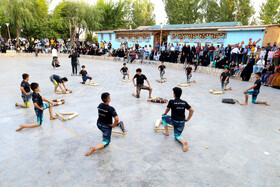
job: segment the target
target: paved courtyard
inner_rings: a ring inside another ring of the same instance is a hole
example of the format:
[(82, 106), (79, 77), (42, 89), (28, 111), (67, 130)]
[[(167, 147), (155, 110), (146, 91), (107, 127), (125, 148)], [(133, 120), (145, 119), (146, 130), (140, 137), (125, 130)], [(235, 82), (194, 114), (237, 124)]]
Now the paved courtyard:
[[(94, 87), (79, 84), (81, 77), (71, 76), (70, 58), (60, 58), (61, 68), (57, 70), (51, 69), (51, 58), (42, 57), (38, 58), (24, 57), (0, 57), (0, 72), (1, 76), (0, 89), (0, 186), (153, 186), (279, 186), (280, 182), (280, 91), (272, 88), (262, 86), (258, 99), (269, 102), (272, 106), (254, 105), (250, 102), (248, 106), (222, 104), (222, 98), (231, 98), (243, 100), (243, 91), (254, 83), (230, 80), (230, 86), (234, 89), (223, 95), (210, 95), (209, 89), (220, 89), (219, 78), (215, 76), (198, 73), (194, 73), (193, 77), (197, 83), (183, 89), (182, 99), (186, 100), (195, 110), (193, 118), (188, 122), (182, 135), (189, 143), (189, 151), (184, 153), (180, 144), (174, 140), (172, 131), (168, 137), (153, 131), (155, 121), (159, 118), (166, 108), (166, 104), (151, 103), (146, 101), (149, 92), (142, 90), (140, 100), (131, 96), (135, 89), (131, 83), (125, 83), (121, 81), (121, 75), (119, 71), (122, 66), (122, 62), (102, 61), (81, 58), (80, 63), (86, 66), (88, 73), (93, 76), (93, 80), (101, 85)], [(69, 121), (64, 122), (59, 120), (51, 121), (45, 116), (41, 127), (14, 132), (22, 124), (27, 124), (35, 122), (36, 118), (32, 105), (29, 109), (15, 108), (14, 103), (21, 102), (19, 87), (22, 73), (29, 73), (31, 82), (39, 82), (41, 90), (41, 95), (48, 99), (66, 98), (66, 104), (54, 108), (54, 112), (78, 112), (79, 116)], [(127, 135), (123, 137), (117, 134), (113, 134), (110, 146), (94, 153), (88, 157), (83, 156), (91, 147), (101, 142), (102, 136), (96, 125), (97, 115), (97, 106), (101, 102), (100, 95), (106, 91), (111, 93), (111, 104), (116, 110), (120, 118), (124, 123), (127, 130)], [(156, 65), (150, 65), (128, 64), (129, 72), (134, 75), (136, 68), (141, 67), (143, 71), (150, 81), (153, 89), (153, 96), (159, 96), (170, 100), (173, 96), (172, 88), (186, 79), (183, 70), (167, 69), (166, 76), (168, 78), (166, 83), (161, 84), (156, 81), (159, 75)], [(66, 95), (57, 95), (53, 93), (53, 86), (49, 79), (50, 74), (56, 74), (69, 77), (69, 82), (65, 85), (74, 92)]]

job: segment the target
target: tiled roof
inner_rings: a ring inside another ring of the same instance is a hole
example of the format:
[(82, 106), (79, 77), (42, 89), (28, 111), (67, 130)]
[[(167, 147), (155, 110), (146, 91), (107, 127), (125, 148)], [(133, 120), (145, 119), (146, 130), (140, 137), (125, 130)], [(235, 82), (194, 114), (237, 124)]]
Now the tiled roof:
[[(213, 23), (208, 23), (192, 24), (184, 24), (168, 25), (164, 25), (163, 24), (162, 29), (175, 29), (186, 28), (190, 28), (197, 27), (195, 28), (204, 27), (227, 27), (236, 26), (240, 26), (243, 24), (240, 22), (211, 22)], [(157, 29), (161, 29), (161, 25), (157, 25), (153, 26), (150, 27), (146, 29), (150, 30)]]

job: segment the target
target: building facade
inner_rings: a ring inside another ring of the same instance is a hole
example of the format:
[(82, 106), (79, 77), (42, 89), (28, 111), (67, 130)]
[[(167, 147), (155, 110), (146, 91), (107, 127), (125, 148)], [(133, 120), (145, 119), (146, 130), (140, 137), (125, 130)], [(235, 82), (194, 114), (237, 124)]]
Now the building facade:
[(223, 44), (225, 46), (229, 44), (234, 45), (238, 44), (241, 45), (255, 44), (261, 46), (265, 45), (269, 42), (273, 44), (275, 42), (280, 43), (280, 25), (264, 25), (244, 26), (239, 22), (218, 22), (216, 23), (188, 24), (170, 25), (143, 26), (136, 29), (121, 30), (101, 31), (96, 32), (98, 35), (98, 42), (104, 41), (113, 43), (112, 44), (113, 49), (119, 49), (122, 42), (127, 42), (129, 48), (132, 48), (136, 42), (142, 47), (151, 45), (153, 48), (158, 43), (163, 42), (169, 44), (182, 46), (186, 44), (191, 46), (199, 44), (203, 46), (206, 44), (214, 44), (214, 46)]

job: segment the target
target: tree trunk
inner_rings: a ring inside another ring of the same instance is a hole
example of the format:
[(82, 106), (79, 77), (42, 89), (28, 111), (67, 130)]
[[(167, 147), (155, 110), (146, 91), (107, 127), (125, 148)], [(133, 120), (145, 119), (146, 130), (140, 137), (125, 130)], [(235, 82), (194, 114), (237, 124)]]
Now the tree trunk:
[(70, 41), (73, 46), (73, 44), (74, 42), (72, 36), (72, 26), (70, 18), (69, 20), (69, 27), (70, 37)]
[(20, 33), (20, 31), (21, 33), (20, 28), (18, 28), (16, 29), (17, 33), (17, 46), (19, 46), (19, 41)]

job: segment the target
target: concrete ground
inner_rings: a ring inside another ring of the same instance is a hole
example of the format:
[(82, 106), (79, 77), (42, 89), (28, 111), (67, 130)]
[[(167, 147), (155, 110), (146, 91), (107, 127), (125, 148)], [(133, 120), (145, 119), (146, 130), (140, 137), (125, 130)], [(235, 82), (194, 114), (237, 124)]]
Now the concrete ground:
[[(0, 85), (0, 186), (153, 186), (279, 186), (280, 182), (280, 143), (280, 95), (278, 90), (262, 86), (258, 99), (268, 101), (272, 106), (255, 105), (250, 102), (248, 106), (225, 104), (221, 102), (222, 98), (231, 98), (243, 100), (243, 91), (252, 86), (252, 83), (230, 80), (230, 86), (234, 89), (223, 95), (211, 95), (208, 90), (220, 88), (219, 77), (204, 74), (194, 73), (193, 77), (197, 83), (183, 89), (182, 99), (186, 100), (195, 110), (193, 118), (188, 122), (182, 135), (189, 143), (189, 151), (184, 153), (180, 144), (174, 140), (172, 131), (169, 137), (153, 131), (155, 121), (159, 118), (166, 108), (166, 104), (151, 103), (146, 101), (149, 92), (142, 90), (140, 100), (130, 96), (136, 90), (131, 83), (122, 83), (119, 71), (122, 66), (121, 62), (98, 61), (89, 59), (80, 59), (80, 63), (85, 65), (88, 72), (100, 86), (94, 87), (79, 84), (80, 77), (71, 76), (70, 59), (64, 58), (59, 59), (63, 67), (57, 70), (51, 69), (51, 58), (21, 58), (17, 57), (7, 58), (2, 57), (0, 65), (1, 80)], [(29, 109), (15, 108), (14, 103), (21, 102), (19, 87), (21, 80), (21, 73), (30, 73), (30, 82), (39, 82), (41, 89), (41, 95), (46, 98), (53, 99), (62, 98), (66, 99), (66, 104), (54, 108), (54, 112), (78, 112), (79, 116), (69, 121), (64, 122), (59, 120), (51, 121), (45, 116), (41, 127), (14, 132), (19, 125), (36, 122), (36, 117), (32, 105)], [(97, 115), (97, 106), (101, 102), (100, 97), (101, 93), (106, 91), (110, 92), (113, 106), (124, 123), (127, 130), (127, 135), (123, 137), (117, 134), (113, 134), (110, 146), (87, 157), (83, 156), (91, 147), (101, 142), (102, 136), (96, 125)], [(129, 64), (128, 67), (132, 76), (136, 68), (141, 67), (144, 73), (150, 81), (154, 91), (152, 96), (158, 96), (168, 99), (172, 98), (172, 88), (186, 79), (183, 71), (168, 69), (166, 73), (167, 82), (162, 84), (155, 81), (160, 75), (155, 65), (145, 65)], [(69, 77), (69, 82), (65, 85), (74, 92), (67, 95), (57, 95), (53, 93), (53, 86), (49, 79), (50, 74), (56, 74)]]

